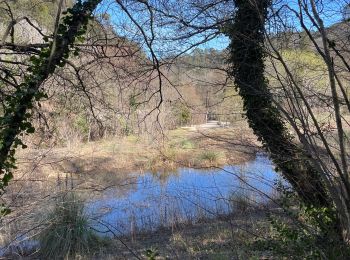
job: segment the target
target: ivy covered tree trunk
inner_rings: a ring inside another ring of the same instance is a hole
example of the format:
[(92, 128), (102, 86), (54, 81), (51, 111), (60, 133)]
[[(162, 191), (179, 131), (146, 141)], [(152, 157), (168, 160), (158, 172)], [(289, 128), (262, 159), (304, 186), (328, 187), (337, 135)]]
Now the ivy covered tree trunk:
[(322, 182), (319, 174), (313, 166), (307, 154), (293, 142), (293, 138), (289, 134), (282, 120), (279, 112), (273, 104), (272, 97), (268, 87), (268, 83), (264, 75), (264, 27), (268, 12), (267, 10), (272, 1), (268, 0), (262, 0), (258, 1), (250, 0), (235, 0), (236, 10), (233, 23), (228, 27), (228, 36), (231, 38), (229, 63), (232, 65), (230, 74), (233, 78), (240, 95), (243, 99), (247, 119), (250, 126), (253, 130), (268, 152), (272, 160), (283, 175), (291, 184), (302, 200), (308, 205), (331, 208), (332, 206), (328, 193)]
[(51, 43), (49, 41), (49, 47), (41, 50), (40, 55), (30, 57), (31, 65), (28, 69), (23, 81), (12, 95), (7, 97), (3, 115), (0, 119), (0, 172), (1, 176), (0, 183), (0, 189), (4, 189), (12, 178), (11, 170), (15, 167), (15, 158), (14, 156), (16, 147), (20, 144), (23, 148), (27, 147), (21, 142), (21, 135), (35, 131), (30, 122), (31, 115), (30, 110), (33, 106), (33, 102), (42, 98), (45, 94), (39, 89), (42, 84), (55, 70), (57, 66), (64, 66), (65, 62), (73, 48), (74, 40), (79, 36), (85, 33), (85, 28), (92, 13), (101, 0), (88, 0), (83, 2), (79, 0), (72, 8), (68, 9), (66, 14), (59, 25)]

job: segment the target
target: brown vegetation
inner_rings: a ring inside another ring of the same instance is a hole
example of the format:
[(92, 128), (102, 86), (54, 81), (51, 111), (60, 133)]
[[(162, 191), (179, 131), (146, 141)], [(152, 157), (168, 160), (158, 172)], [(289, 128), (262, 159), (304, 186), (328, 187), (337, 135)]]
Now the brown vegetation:
[[(242, 121), (231, 127), (210, 129), (196, 130), (177, 129), (168, 131), (161, 140), (153, 139), (151, 137), (131, 135), (123, 138), (110, 138), (78, 145), (70, 148), (59, 148), (35, 150), (28, 150), (20, 154), (19, 159), (19, 168), (18, 172), (25, 172), (29, 169), (35, 167), (36, 171), (39, 176), (57, 178), (57, 174), (67, 173), (82, 174), (123, 173), (153, 171), (165, 171), (172, 170), (182, 167), (203, 167), (220, 166), (230, 164), (239, 164), (254, 158), (256, 153), (259, 149), (259, 144), (247, 125)], [(36, 162), (32, 158), (37, 158)], [(38, 158), (41, 158), (37, 164)]]

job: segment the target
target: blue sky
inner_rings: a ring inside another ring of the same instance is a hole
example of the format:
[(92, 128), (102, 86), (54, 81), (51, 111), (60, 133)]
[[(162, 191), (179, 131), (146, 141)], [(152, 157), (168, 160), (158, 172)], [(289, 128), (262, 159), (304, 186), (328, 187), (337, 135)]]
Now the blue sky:
[[(118, 6), (114, 0), (105, 0), (100, 6), (97, 12), (102, 13), (107, 12), (110, 16), (111, 21), (116, 31), (119, 35), (124, 36), (138, 42), (143, 42), (144, 40), (139, 30), (124, 12)], [(205, 34), (193, 37), (190, 39), (174, 42), (160, 39), (165, 35), (177, 36), (171, 28), (171, 27), (164, 28), (160, 27), (156, 27), (154, 31), (156, 32), (155, 39), (153, 46), (160, 56), (163, 53), (179, 52), (182, 50), (186, 50), (192, 43), (200, 42)], [(322, 18), (326, 26), (329, 26), (335, 23), (342, 21), (343, 18), (342, 13), (343, 7), (350, 3), (350, 0), (322, 0), (324, 1), (317, 0), (316, 3), (322, 3), (322, 9), (320, 8)], [(227, 37), (223, 35), (199, 45), (195, 48), (207, 49), (212, 48), (219, 50), (225, 49), (228, 45), (229, 41)], [(148, 28), (149, 22), (147, 15), (147, 12), (139, 13), (136, 11), (131, 13), (135, 18), (144, 28)], [(298, 10), (297, 0), (283, 0), (274, 6), (277, 8), (284, 4), (288, 4), (293, 9)], [(291, 17), (287, 21), (295, 28), (300, 30), (300, 25), (298, 19)], [(145, 29), (145, 32), (149, 38), (151, 34), (149, 30)], [(138, 6), (132, 6), (136, 8)]]

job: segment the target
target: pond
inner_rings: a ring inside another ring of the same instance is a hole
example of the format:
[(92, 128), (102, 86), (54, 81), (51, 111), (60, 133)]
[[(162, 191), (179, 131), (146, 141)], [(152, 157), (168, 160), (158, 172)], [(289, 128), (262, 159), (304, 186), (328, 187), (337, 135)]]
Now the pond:
[[(279, 193), (275, 190), (275, 183), (281, 181), (270, 160), (263, 154), (257, 154), (254, 160), (238, 165), (227, 166), (220, 168), (199, 169), (181, 168), (174, 172), (140, 173), (123, 174), (115, 173), (98, 174), (91, 176), (81, 175), (71, 179), (71, 185), (66, 184), (65, 191), (59, 184), (57, 188), (64, 193), (51, 191), (53, 197), (42, 206), (38, 203), (38, 214), (23, 215), (25, 227), (14, 223), (18, 229), (16, 236), (9, 244), (5, 244), (0, 250), (0, 255), (20, 249), (35, 250), (39, 245), (39, 241), (29, 234), (33, 228), (43, 221), (51, 221), (46, 219), (47, 211), (51, 212), (50, 207), (54, 207), (56, 200), (60, 201), (60, 194), (65, 194), (72, 189), (79, 199), (83, 199), (85, 211), (89, 220), (89, 225), (102, 236), (129, 236), (141, 232), (155, 231), (163, 227), (171, 228), (183, 223), (194, 223), (204, 220), (230, 217), (236, 213), (242, 214), (251, 209), (259, 210)], [(28, 219), (32, 219), (34, 224), (29, 224)]]
[(239, 210), (248, 205), (259, 206), (269, 201), (269, 197), (273, 197), (277, 194), (274, 184), (281, 179), (275, 171), (271, 161), (263, 154), (257, 154), (255, 160), (239, 165), (227, 166), (220, 168), (203, 169), (181, 168), (175, 172), (167, 173), (153, 173), (133, 174), (123, 185), (124, 192), (120, 192), (120, 187), (112, 186), (106, 189), (98, 197), (91, 196), (86, 203), (86, 210), (91, 217), (92, 225), (103, 234), (112, 235), (123, 235), (143, 231), (151, 231), (163, 227), (170, 227), (180, 223), (194, 222), (204, 219), (227, 215)]

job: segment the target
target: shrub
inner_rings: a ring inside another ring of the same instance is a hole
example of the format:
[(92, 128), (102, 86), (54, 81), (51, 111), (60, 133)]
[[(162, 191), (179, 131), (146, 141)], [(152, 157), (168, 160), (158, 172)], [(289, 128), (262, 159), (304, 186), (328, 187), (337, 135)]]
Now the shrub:
[(84, 205), (82, 201), (78, 199), (74, 193), (68, 193), (58, 198), (53, 208), (48, 213), (46, 218), (48, 225), (39, 235), (40, 251), (40, 255), (45, 259), (63, 259), (71, 256), (75, 256), (83, 253), (85, 254), (89, 252), (92, 248), (96, 247), (96, 241), (100, 240), (95, 233), (90, 230), (88, 218), (84, 212)]
[(79, 115), (76, 119), (74, 123), (75, 128), (78, 132), (84, 136), (88, 136), (87, 135), (89, 131), (89, 123), (85, 115)]
[(289, 187), (285, 187), (280, 183), (277, 188), (281, 193), (281, 197), (279, 200), (280, 205), (284, 208), (284, 214), (274, 214), (271, 212), (268, 217), (271, 230), (268, 238), (260, 239), (253, 244), (254, 248), (264, 251), (270, 251), (276, 257), (282, 259), (350, 259), (350, 251), (348, 246), (344, 245), (337, 233), (334, 224), (335, 212), (325, 207), (316, 208), (300, 202), (295, 193)]
[(174, 118), (176, 118), (176, 124), (183, 125), (189, 124), (191, 120), (192, 117), (190, 108), (184, 104), (180, 103), (176, 103), (174, 107), (172, 108), (173, 112)]
[(206, 161), (210, 163), (214, 163), (218, 162), (221, 157), (221, 154), (217, 152), (213, 151), (203, 151), (200, 155), (200, 157), (199, 155), (200, 160)]

